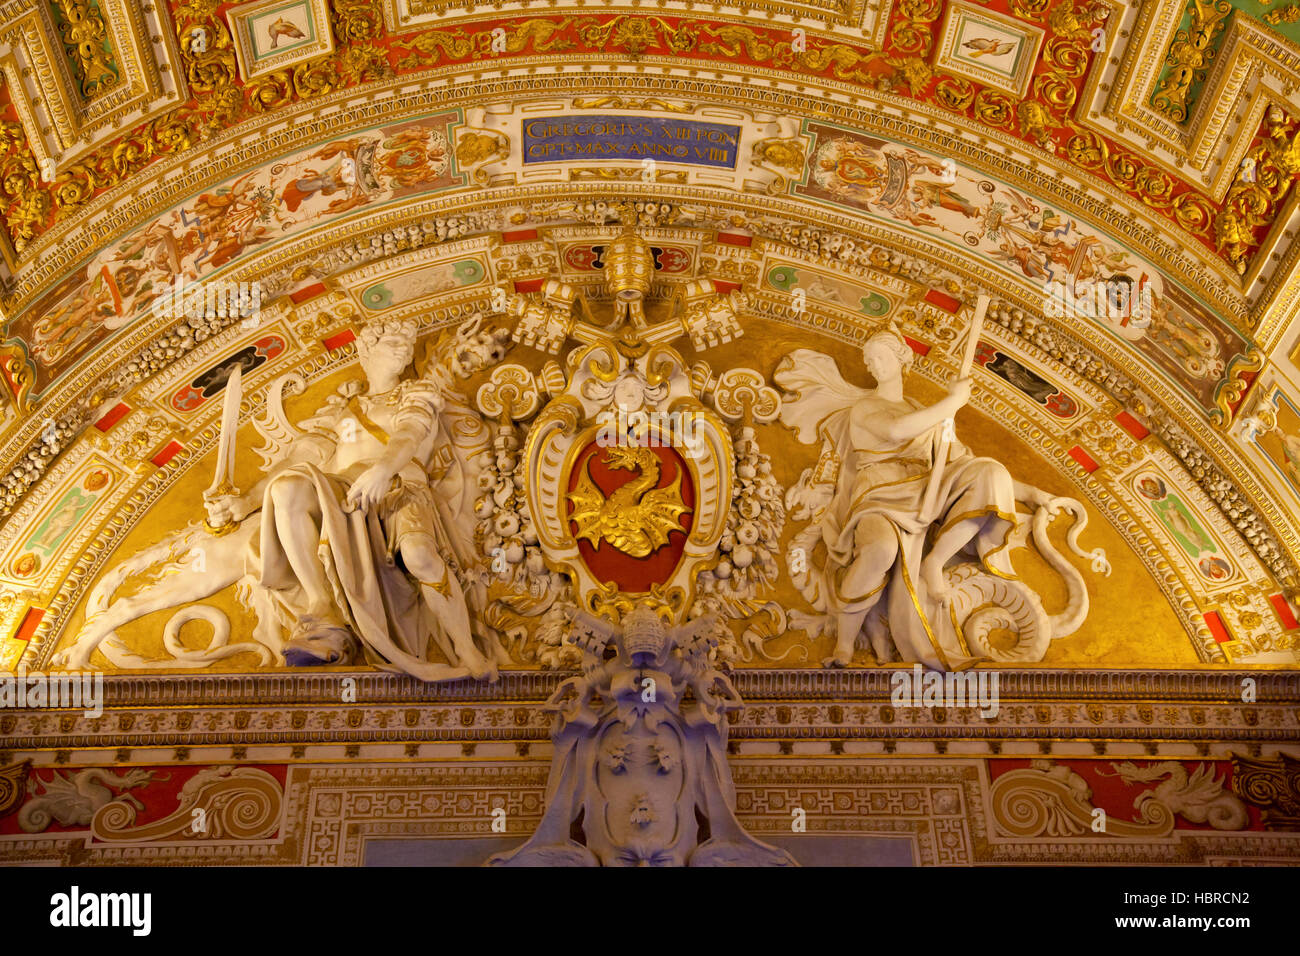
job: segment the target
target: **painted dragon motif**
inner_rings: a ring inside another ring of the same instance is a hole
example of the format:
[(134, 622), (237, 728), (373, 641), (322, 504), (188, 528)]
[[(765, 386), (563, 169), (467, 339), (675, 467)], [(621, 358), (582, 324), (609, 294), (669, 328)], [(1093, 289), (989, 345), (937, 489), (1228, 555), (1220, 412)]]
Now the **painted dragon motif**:
[(449, 60), (463, 59), (475, 51), (475, 39), (458, 29), (454, 31), (432, 30), (420, 34), (403, 45), (409, 50), (409, 55), (397, 64), (399, 69), (419, 67), (423, 58), (429, 58), (436, 64), (443, 55)]
[(763, 40), (756, 31), (745, 27), (728, 25), (715, 28), (706, 28), (706, 33), (718, 39), (717, 43), (706, 42), (700, 45), (700, 51), (709, 55), (721, 55), (729, 59), (740, 57), (742, 50), (747, 58), (756, 62), (765, 61), (783, 52), (788, 59), (790, 53), (789, 44), (772, 44)]
[(18, 812), (19, 827), (26, 833), (42, 832), (55, 820), (63, 826), (87, 826), (102, 807), (114, 801), (128, 802), (138, 810), (144, 805), (128, 791), (144, 786), (155, 778), (155, 772), (137, 768), (129, 770), (120, 775), (101, 768), (89, 768), (71, 775), (55, 770), (49, 781), (44, 781), (35, 772), (28, 782), (29, 799)]
[(873, 81), (861, 67), (875, 51), (863, 52), (841, 43), (811, 45), (805, 50), (796, 51), (789, 41), (774, 43), (768, 42), (758, 32), (745, 27), (728, 25), (716, 28), (705, 27), (704, 32), (718, 41), (700, 43), (699, 50), (709, 55), (735, 59), (744, 56), (754, 62), (761, 63), (770, 61), (775, 67), (800, 69), (820, 73), (829, 69), (837, 79), (867, 82)]
[[(542, 19), (531, 19), (526, 21), (507, 32), (506, 48), (508, 52), (515, 53), (523, 51), (531, 41), (534, 52), (564, 51), (569, 49), (574, 45), (573, 41), (560, 35), (571, 23), (571, 18), (564, 18), (557, 21)], [(485, 48), (490, 48), (490, 33), (479, 35), (489, 37)], [(485, 46), (481, 41), (480, 46)]]
[(645, 557), (667, 543), (669, 534), (675, 530), (684, 530), (679, 523), (679, 516), (690, 511), (681, 497), (681, 471), (679, 467), (672, 484), (665, 488), (657, 488), (661, 475), (660, 460), (652, 449), (642, 446), (616, 446), (605, 449), (604, 463), (611, 469), (640, 470), (640, 475), (618, 488), (606, 497), (596, 485), (590, 474), (592, 456), (588, 458), (576, 488), (566, 496), (574, 506), (571, 518), (578, 526), (577, 538), (589, 540), (597, 549), (602, 540), (608, 541), (617, 549), (637, 558)]
[[(1143, 821), (1158, 819), (1166, 813), (1176, 814), (1194, 823), (1208, 823), (1218, 830), (1240, 830), (1247, 826), (1249, 819), (1245, 804), (1234, 794), (1223, 787), (1223, 780), (1215, 776), (1213, 765), (1201, 764), (1190, 773), (1179, 763), (1170, 761), (1141, 768), (1130, 762), (1111, 764), (1119, 777), (1126, 783), (1151, 782), (1168, 777), (1153, 789), (1138, 794), (1133, 803)], [(1155, 809), (1155, 805), (1162, 807), (1163, 811)]]

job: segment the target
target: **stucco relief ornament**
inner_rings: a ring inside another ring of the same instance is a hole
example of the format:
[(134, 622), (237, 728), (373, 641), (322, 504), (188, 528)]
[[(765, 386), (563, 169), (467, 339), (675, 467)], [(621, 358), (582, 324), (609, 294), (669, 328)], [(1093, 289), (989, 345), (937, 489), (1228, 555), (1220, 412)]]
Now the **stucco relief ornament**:
[[(703, 362), (691, 368), (668, 343), (688, 335), (699, 350), (742, 334), (737, 314), (744, 297), (718, 295), (711, 280), (695, 279), (677, 296), (669, 316), (653, 323), (642, 306), (655, 280), (650, 245), (628, 228), (610, 246), (604, 280), (614, 316), (598, 322), (575, 291), (554, 279), (542, 289), (542, 301), (519, 298), (510, 305), (516, 341), (553, 354), (567, 338), (579, 341), (562, 367), (552, 362), (528, 385), (511, 365), (500, 369), (501, 386), (479, 398), (485, 413), (499, 408), (505, 451), (498, 479), (480, 501), (483, 520), (520, 535), (499, 545), (514, 588), (497, 606), (517, 616), (538, 615), (539, 660), (566, 664), (564, 648), (579, 650), (582, 675), (562, 683), (548, 705), (557, 715), (548, 809), (536, 835), (520, 849), (492, 861), (504, 865), (692, 865), (793, 863), (787, 855), (747, 836), (734, 817), (734, 791), (725, 757), (728, 714), (743, 705), (730, 682), (716, 667), (720, 634), (728, 633), (711, 611), (729, 609), (703, 580), (734, 517), (737, 488), (735, 448), (727, 420), (702, 400), (712, 394), (717, 408), (752, 425), (754, 407), (771, 417), (778, 400), (756, 375), (720, 388)], [(550, 398), (529, 425), (518, 464), (514, 456), (512, 407), (531, 413), (533, 395), (544, 390)], [(533, 541), (550, 576), (545, 602), (524, 585)], [(571, 825), (583, 814), (584, 840), (571, 840)], [(710, 838), (700, 844), (699, 815), (708, 820)], [(514, 380), (518, 400), (500, 401)], [(521, 485), (527, 503), (520, 509), (516, 487)], [(586, 319), (573, 315), (574, 304), (582, 304)], [(760, 462), (751, 448), (745, 466)]]
[[(472, 491), (490, 434), (456, 387), (459, 381), (505, 357), (504, 333), (482, 331), (476, 318), (445, 339), (423, 375), (403, 378), (412, 360), (417, 328), (412, 320), (375, 321), (361, 331), (357, 353), (366, 380), (346, 382), (310, 416), (290, 423), (282, 403), (286, 389), (302, 391), (307, 383), (297, 375), (284, 376), (269, 386), (265, 415), (253, 422), (261, 436), (262, 478), (245, 494), (232, 486), (242, 380), (232, 375), (226, 393), (215, 481), (204, 495), (207, 521), (166, 536), (160, 543), (111, 569), (89, 595), (86, 621), (75, 641), (55, 656), (54, 666), (84, 669), (96, 648), (121, 669), (169, 666), (200, 668), (241, 652), (255, 652), (263, 665), (345, 664), (358, 660), (430, 680), (496, 676), (494, 635), (475, 633), (484, 596), (474, 572)], [(125, 646), (116, 629), (149, 613), (183, 605), (164, 626), (163, 644), (172, 657), (153, 661)], [(231, 585), (258, 621), (251, 640), (230, 645), (231, 622), (220, 609), (199, 603)], [(180, 642), (179, 629), (189, 620), (205, 620), (214, 631), (207, 647), (196, 649)], [(150, 583), (133, 596), (115, 598), (116, 591), (139, 574)]]
[[(574, 642), (582, 649), (582, 674), (562, 683), (545, 705), (557, 717), (552, 736), (555, 750), (547, 791), (547, 810), (535, 834), (518, 849), (492, 858), (491, 865), (514, 866), (596, 865), (611, 866), (795, 866), (791, 856), (748, 835), (734, 816), (735, 794), (726, 758), (728, 716), (743, 705), (730, 680), (709, 662), (715, 646), (708, 619), (676, 627), (666, 624), (666, 613), (649, 602), (636, 605), (624, 615), (621, 626), (580, 611), (573, 613)], [(573, 826), (581, 818), (582, 843), (572, 839)], [(707, 821), (709, 838), (700, 843), (700, 819)]]
[(781, 405), (780, 396), (754, 368), (732, 368), (713, 379), (707, 369), (697, 365), (696, 374), (710, 379), (705, 388), (719, 414), (730, 423), (736, 464), (733, 496), (715, 565), (699, 573), (695, 616), (711, 616), (717, 623), (718, 655), (727, 661), (784, 660), (797, 653), (807, 657), (807, 648), (792, 646), (779, 658), (768, 653), (764, 645), (788, 632), (789, 616), (783, 604), (772, 599), (780, 572), (779, 556), (786, 517), (783, 487), (773, 474), (771, 457), (760, 449), (755, 425), (776, 422)]
[[(647, 316), (643, 302), (657, 282), (652, 247), (626, 225), (607, 248), (602, 290), (584, 290), (553, 277), (536, 292), (508, 294), (501, 306), (515, 343), (553, 356), (574, 340), (561, 362), (549, 362), (536, 374), (520, 365), (500, 365), (476, 395), (479, 411), (495, 421), (492, 453), (482, 456), (475, 539), (487, 569), (485, 623), (503, 637), (516, 660), (563, 667), (576, 661), (567, 612), (579, 606), (615, 616), (620, 593), (653, 593), (679, 620), (690, 611), (696, 573), (716, 551), (731, 493), (732, 455), (726, 422), (703, 404), (703, 380), (668, 343), (688, 336), (698, 351), (743, 335), (737, 313), (748, 301), (742, 293), (719, 294), (711, 280), (695, 279), (678, 288), (667, 315)], [(621, 216), (633, 223), (635, 211), (624, 207)]]
[[(802, 348), (785, 357), (773, 378), (785, 390), (780, 419), (802, 442), (822, 445), (818, 464), (805, 470), (786, 496), (791, 518), (809, 522), (794, 538), (786, 558), (793, 581), (817, 613), (791, 612), (792, 621), (813, 635), (830, 634), (837, 642), (827, 665), (846, 666), (864, 636), (879, 661), (917, 662), (936, 670), (956, 670), (983, 661), (1041, 661), (1052, 640), (1074, 633), (1086, 618), (1090, 601), (1082, 574), (1055, 547), (1047, 535), (1051, 517), (1066, 511), (1076, 518), (1066, 540), (1071, 551), (1091, 562), (1093, 571), (1110, 572), (1103, 551), (1084, 552), (1077, 543), (1088, 517), (1080, 501), (1052, 495), (1015, 480), (1000, 461), (974, 455), (956, 439), (952, 416), (970, 400), (970, 378), (958, 378), (946, 397), (928, 408), (903, 395), (903, 375), (912, 359), (912, 351), (899, 334), (887, 329), (868, 339), (863, 357), (877, 384), (873, 390), (847, 384), (830, 356)], [(1039, 595), (1015, 574), (1010, 554), (1026, 545), (1031, 528), (1037, 551), (1065, 581), (1068, 599), (1062, 612), (1048, 614)], [(991, 639), (996, 631), (1014, 631), (1016, 642), (1009, 648)]]

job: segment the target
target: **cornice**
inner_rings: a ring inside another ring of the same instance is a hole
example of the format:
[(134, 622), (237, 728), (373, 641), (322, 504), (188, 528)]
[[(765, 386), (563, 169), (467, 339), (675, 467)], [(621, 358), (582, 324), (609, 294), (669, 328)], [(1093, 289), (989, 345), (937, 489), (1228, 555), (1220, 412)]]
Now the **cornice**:
[[(998, 670), (998, 715), (981, 717), (977, 708), (896, 707), (891, 700), (894, 668), (837, 670), (813, 669), (738, 669), (731, 676), (747, 707), (731, 726), (730, 736), (740, 754), (751, 750), (746, 741), (781, 740), (881, 741), (888, 753), (909, 741), (929, 743), (928, 752), (946, 752), (950, 743), (981, 741), (984, 755), (1001, 753), (1013, 742), (1030, 742), (1042, 753), (1077, 750), (1080, 743), (1100, 754), (1119, 742), (1166, 748), (1178, 742), (1200, 752), (1231, 746), (1255, 752), (1296, 746), (1300, 729), (1300, 672), (1163, 670), (1099, 671), (1046, 668)], [(549, 739), (551, 718), (541, 704), (570, 672), (505, 671), (493, 686), (464, 681), (432, 685), (389, 673), (333, 671), (314, 674), (105, 676), (103, 717), (92, 719), (77, 711), (0, 711), (7, 763), (18, 753), (115, 748), (277, 747), (328, 744), (340, 747), (447, 742), (541, 742)], [(1257, 702), (1242, 704), (1243, 679), (1255, 680)], [(355, 703), (341, 703), (344, 680), (354, 681)]]

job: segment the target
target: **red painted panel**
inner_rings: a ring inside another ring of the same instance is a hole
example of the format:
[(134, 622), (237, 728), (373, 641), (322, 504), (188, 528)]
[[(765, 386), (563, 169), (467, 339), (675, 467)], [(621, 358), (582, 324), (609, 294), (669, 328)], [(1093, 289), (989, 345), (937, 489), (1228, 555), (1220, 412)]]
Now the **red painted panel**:
[(1219, 643), (1223, 643), (1233, 640), (1218, 612), (1211, 611), (1205, 613), (1203, 617), (1213, 636), (1215, 641)]
[(952, 313), (956, 313), (960, 308), (962, 304), (960, 300), (937, 289), (930, 289), (925, 296), (923, 300)]
[(123, 403), (119, 402), (95, 423), (95, 427), (102, 432), (107, 432), (111, 428), (130, 412), (130, 407)]
[(179, 441), (173, 440), (166, 445), (160, 452), (151, 459), (152, 463), (157, 467), (162, 468), (175, 457), (185, 447)]
[(1272, 594), (1269, 599), (1282, 623), (1285, 630), (1297, 629), (1300, 625), (1289, 603), (1283, 594)]
[(904, 340), (915, 353), (922, 356), (926, 356), (931, 349), (931, 346), (920, 341), (904, 335)]
[(528, 293), (540, 291), (545, 283), (545, 278), (535, 278), (537, 279), (519, 280), (515, 280), (513, 284), (515, 293)]
[(342, 348), (356, 340), (356, 334), (353, 329), (347, 328), (340, 332), (323, 340), (323, 343), (329, 352)]
[(534, 240), (538, 238), (538, 231), (535, 229), (524, 229), (520, 230), (504, 231), (502, 237), (503, 243), (509, 243)]
[(290, 300), (296, 304), (303, 302), (316, 297), (328, 291), (323, 283), (315, 283), (311, 285), (301, 288), (290, 293)]
[(718, 233), (715, 240), (720, 243), (741, 247), (748, 247), (752, 246), (753, 237), (748, 235), (724, 233)]
[(14, 640), (29, 641), (34, 635), (45, 614), (45, 609), (31, 606), (27, 611), (22, 621), (14, 635)]
[(1098, 463), (1085, 451), (1077, 445), (1068, 450), (1069, 456), (1081, 466), (1084, 470), (1090, 474), (1096, 471), (1099, 467)]
[(1115, 421), (1136, 440), (1141, 441), (1149, 435), (1149, 430), (1127, 411), (1121, 411), (1115, 417)]

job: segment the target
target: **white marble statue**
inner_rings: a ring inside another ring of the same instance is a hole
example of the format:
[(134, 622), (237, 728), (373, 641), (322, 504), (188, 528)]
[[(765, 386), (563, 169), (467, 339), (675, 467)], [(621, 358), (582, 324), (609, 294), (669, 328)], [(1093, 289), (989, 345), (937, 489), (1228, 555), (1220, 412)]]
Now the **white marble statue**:
[[(205, 496), (209, 528), (189, 528), (111, 571), (90, 595), (86, 623), (76, 642), (57, 657), (58, 666), (83, 666), (98, 645), (118, 666), (157, 666), (122, 647), (114, 629), (151, 611), (194, 603), (234, 583), (259, 618), (255, 642), (228, 645), (229, 623), (214, 607), (193, 606), (180, 610), (168, 626), (165, 643), (176, 659), (165, 663), (200, 667), (243, 650), (258, 650), (264, 663), (283, 662), (292, 666), (350, 663), (363, 655), (367, 662), (426, 680), (496, 677), (496, 656), (476, 645), (465, 588), (475, 589), (472, 542), (473, 459), (487, 447), (488, 431), (453, 388), (456, 380), (504, 355), (503, 339), (466, 324), (422, 377), (402, 379), (413, 358), (417, 327), (410, 321), (374, 322), (362, 331), (356, 347), (366, 383), (347, 382), (311, 417), (290, 425), (279, 397), (285, 381), (272, 384), (267, 416), (256, 424), (268, 443), (260, 452), (267, 465), (265, 476), (244, 495), (230, 490)], [(113, 593), (127, 576), (170, 561), (155, 584), (138, 595), (113, 601)], [(215, 633), (207, 648), (197, 652), (176, 640), (180, 625), (195, 618), (210, 621)], [(447, 661), (432, 659), (435, 645)]]
[[(941, 401), (926, 407), (904, 396), (903, 377), (913, 355), (900, 335), (887, 330), (871, 337), (864, 349), (864, 362), (877, 383), (873, 390), (847, 384), (830, 356), (801, 348), (785, 358), (773, 378), (786, 392), (779, 417), (805, 443), (822, 443), (818, 465), (805, 470), (786, 496), (792, 518), (812, 521), (793, 541), (787, 563), (796, 585), (819, 614), (802, 621), (812, 632), (833, 634), (837, 644), (828, 665), (848, 666), (864, 629), (878, 660), (918, 662), (939, 670), (959, 669), (983, 659), (1038, 660), (1052, 639), (1073, 632), (1087, 614), (1088, 594), (1079, 572), (1053, 549), (1046, 533), (1048, 517), (1063, 509), (1080, 518), (1069, 539), (1071, 548), (1103, 570), (1104, 555), (1079, 551), (1075, 540), (1086, 519), (1082, 505), (1017, 482), (999, 461), (975, 456), (955, 439), (951, 419), (970, 400), (970, 379), (958, 380)], [(1066, 579), (1070, 597), (1066, 612), (1049, 617), (1035, 593), (1016, 579), (1010, 553), (1024, 544), (1029, 522), (1016, 508), (1021, 501), (1034, 513), (1035, 545)], [(1015, 649), (1001, 651), (985, 639), (994, 627), (1007, 627), (1020, 633)], [(927, 487), (936, 468), (935, 487), (926, 513)], [(939, 463), (940, 449), (946, 445), (950, 454)]]
[[(435, 503), (430, 472), (444, 440), (438, 419), (444, 403), (439, 382), (426, 378), (400, 381), (413, 358), (416, 324), (401, 321), (367, 326), (356, 343), (368, 384), (366, 392), (335, 394), (316, 416), (298, 426), (324, 439), (324, 443), (305, 442), (255, 490), (253, 501), (261, 500), (260, 529), (256, 545), (260, 584), (275, 591), (294, 614), (296, 623), (283, 652), (288, 665), (350, 662), (357, 639), (370, 651), (404, 671), (429, 680), (446, 679), (456, 668), (427, 661), (427, 649), (434, 632), (441, 631), (450, 641), (462, 668), (475, 677), (487, 676), (494, 668), (474, 646), (464, 592), (443, 555), (451, 554), (449, 538)], [(225, 516), (210, 511), (212, 524)]]

